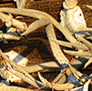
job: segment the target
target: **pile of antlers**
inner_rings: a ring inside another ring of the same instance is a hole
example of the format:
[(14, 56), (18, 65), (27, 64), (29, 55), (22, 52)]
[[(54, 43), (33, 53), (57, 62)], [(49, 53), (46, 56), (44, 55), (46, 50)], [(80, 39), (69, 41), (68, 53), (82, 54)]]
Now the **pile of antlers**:
[[(77, 68), (80, 66), (76, 66), (74, 65), (78, 64), (82, 65), (85, 64), (84, 68), (86, 68), (92, 61), (92, 44), (87, 40), (85, 39), (92, 39), (91, 36), (92, 29), (90, 28), (80, 29), (77, 31), (73, 31), (72, 33), (69, 29), (73, 29), (73, 25), (71, 26), (71, 23), (70, 21), (67, 26), (67, 23), (66, 25), (66, 15), (63, 15), (65, 16), (65, 17), (61, 19), (62, 20), (65, 20), (65, 24), (63, 23), (65, 26), (63, 26), (61, 20), (61, 23), (58, 23), (53, 17), (46, 13), (38, 10), (29, 9), (17, 8), (0, 8), (0, 19), (4, 22), (7, 27), (7, 32), (5, 33), (4, 34), (1, 30), (0, 36), (0, 40), (4, 41), (5, 43), (9, 40), (20, 40), (22, 37), (31, 33), (37, 29), (43, 26), (45, 26), (48, 39), (54, 56), (58, 62), (53, 62), (55, 61), (43, 63), (38, 65), (30, 66), (23, 66), (19, 64), (18, 64), (9, 58), (8, 54), (3, 53), (1, 49), (0, 52), (0, 56), (2, 56), (5, 60), (0, 68), (0, 74), (4, 79), (8, 79), (7, 75), (6, 74), (14, 75), (19, 78), (28, 83), (38, 88), (37, 90), (45, 89), (46, 90), (65, 90), (69, 89), (69, 91), (75, 91), (79, 90), (84, 91), (88, 91), (88, 88), (92, 78), (92, 74), (88, 76), (88, 74), (85, 78), (85, 75), (78, 71)], [(60, 74), (52, 81), (54, 82), (49, 82), (44, 78), (41, 75), (39, 71), (43, 70), (46, 68), (60, 68), (61, 70)], [(27, 25), (25, 22), (22, 22), (13, 18), (14, 17), (10, 14), (16, 14), (24, 16), (28, 16), (34, 18), (38, 19), (37, 20), (28, 26)], [(58, 40), (57, 39), (54, 29), (54, 26), (64, 35), (67, 40), (68, 41), (64, 41)], [(5, 87), (10, 90), (13, 89), (12, 91), (14, 91), (14, 88), (15, 88), (19, 91), (21, 90), (24, 91), (32, 91), (28, 89), (18, 88), (16, 87), (9, 87), (3, 84), (0, 85), (0, 90), (2, 90), (3, 91), (3, 87)], [(77, 56), (77, 59), (76, 56), (73, 60), (69, 61), (66, 57), (62, 51), (62, 50), (66, 53), (70, 54), (71, 55)], [(31, 72), (38, 72), (38, 77), (39, 77), (41, 81), (39, 81), (33, 78), (29, 73), (33, 73)], [(65, 0), (64, 4), (66, 8), (67, 2), (71, 1), (70, 6), (73, 3), (74, 5), (72, 8), (76, 8), (76, 4), (74, 2), (76, 2), (76, 0)], [(74, 51), (64, 50), (60, 48), (60, 45), (70, 48), (72, 48), (75, 50), (77, 49), (78, 51)], [(70, 8), (65, 9), (65, 14), (66, 14), (67, 10), (67, 9), (71, 9), (71, 6)], [(92, 6), (86, 5), (91, 9), (92, 9)], [(5, 13), (9, 13), (9, 16), (8, 14), (6, 15)], [(78, 32), (83, 32), (83, 33), (82, 34)], [(86, 64), (84, 63), (87, 61), (88, 61)], [(11, 81), (12, 82), (10, 78), (9, 81)], [(70, 25), (71, 27), (71, 28), (69, 28)], [(20, 85), (22, 82), (21, 80)], [(83, 31), (84, 31), (86, 32), (84, 33)], [(71, 77), (72, 79), (72, 80), (70, 79)], [(16, 33), (17, 35), (14, 34)]]

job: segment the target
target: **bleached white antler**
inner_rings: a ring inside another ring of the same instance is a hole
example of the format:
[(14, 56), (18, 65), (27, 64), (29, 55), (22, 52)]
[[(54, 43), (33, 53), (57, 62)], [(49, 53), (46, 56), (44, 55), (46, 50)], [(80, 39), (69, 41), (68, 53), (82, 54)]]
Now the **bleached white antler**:
[(46, 80), (46, 79), (42, 77), (40, 73), (38, 71), (38, 75), (40, 79), (44, 84), (53, 89), (57, 90), (61, 90), (70, 89), (74, 87), (74, 85), (69, 83), (62, 84), (58, 84), (54, 83), (52, 84)]
[(73, 33), (80, 31), (82, 31), (82, 30), (87, 28), (86, 21), (85, 21), (83, 13), (80, 7), (78, 6), (77, 5), (77, 0), (65, 0), (63, 3), (63, 5), (64, 9), (60, 11), (60, 14), (61, 18), (60, 16), (61, 21), (60, 24), (64, 27), (65, 27), (70, 31)]
[(21, 9), (24, 8), (25, 4), (27, 0), (13, 0), (16, 2), (17, 8)]
[(66, 9), (71, 9), (75, 7), (77, 5), (78, 1), (76, 0), (65, 0), (63, 3), (63, 7)]
[(90, 5), (87, 5), (85, 6), (89, 8), (92, 9), (92, 6)]

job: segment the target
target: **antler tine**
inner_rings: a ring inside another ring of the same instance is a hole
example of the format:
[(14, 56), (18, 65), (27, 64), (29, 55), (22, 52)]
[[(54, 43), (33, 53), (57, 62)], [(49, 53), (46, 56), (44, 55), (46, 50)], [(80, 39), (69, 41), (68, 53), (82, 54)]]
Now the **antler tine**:
[(76, 73), (78, 75), (76, 76), (82, 77), (84, 75), (82, 73), (78, 71), (73, 67), (72, 67), (70, 63), (68, 63), (69, 67), (72, 72), (72, 73)]
[(88, 47), (83, 44), (71, 43), (59, 40), (51, 39), (49, 40), (53, 41), (58, 44), (66, 47), (72, 48), (76, 48), (86, 50), (88, 50)]
[(53, 17), (46, 13), (41, 11), (30, 9), (31, 10), (27, 9), (21, 9), (7, 8), (0, 8), (1, 13), (2, 12), (6, 12), (14, 14), (18, 14), (28, 16), (35, 18), (42, 19), (49, 19), (53, 25), (57, 28), (63, 33), (67, 40), (68, 40), (73, 43), (76, 43), (77, 41), (72, 35), (70, 31), (66, 28), (62, 27)]
[(76, 38), (81, 41), (88, 47), (90, 52), (92, 52), (92, 44), (88, 41), (82, 37), (76, 34), (75, 33)]
[(18, 36), (7, 34), (0, 34), (0, 37), (1, 39), (4, 38), (7, 40), (20, 40), (21, 38), (22, 37)]
[(49, 19), (39, 19), (41, 20), (37, 20), (31, 24), (30, 24), (28, 28), (25, 32), (21, 34), (21, 36), (26, 35), (37, 29), (50, 23)]
[(87, 5), (85, 6), (89, 8), (92, 9), (92, 6), (90, 5)]
[(44, 79), (38, 71), (38, 75), (40, 79), (44, 84), (53, 89), (57, 90), (61, 90), (70, 89), (74, 87), (74, 85), (70, 83), (60, 84), (52, 83), (48, 82), (45, 78)]
[(84, 85), (84, 91), (88, 91), (88, 87), (91, 82), (91, 79), (89, 79)]
[(24, 8), (25, 4), (27, 0), (13, 0), (16, 2), (17, 6), (17, 8), (21, 8), (20, 9)]
[(75, 51), (64, 50), (65, 53), (77, 56), (79, 56), (89, 59), (92, 57), (92, 54), (89, 52), (87, 52)]
[(49, 41), (53, 54), (60, 64), (63, 64), (61, 63), (65, 64), (69, 62), (69, 61), (65, 56), (61, 50), (60, 46), (54, 42), (49, 39), (53, 38), (51, 39), (56, 39), (56, 34), (55, 36), (54, 28), (51, 22), (46, 28), (47, 38), (48, 36)]
[(84, 67), (85, 69), (91, 62), (92, 64), (92, 56), (87, 62)]

